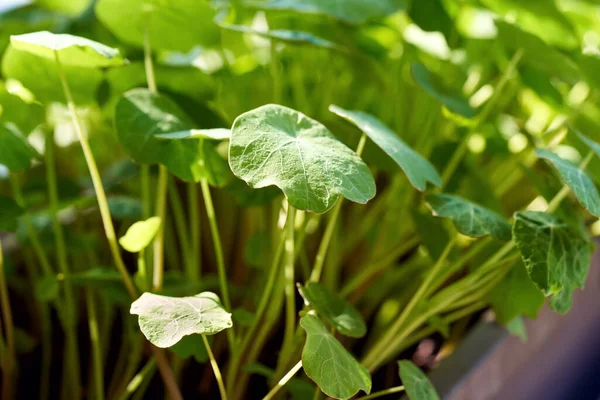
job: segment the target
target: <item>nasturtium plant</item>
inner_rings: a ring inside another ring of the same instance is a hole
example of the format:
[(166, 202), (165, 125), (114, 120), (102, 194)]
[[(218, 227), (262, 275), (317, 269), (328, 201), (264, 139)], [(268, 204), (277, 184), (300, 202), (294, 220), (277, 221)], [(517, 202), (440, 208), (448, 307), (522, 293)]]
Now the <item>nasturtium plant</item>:
[(0, 142), (3, 144), (0, 147), (0, 163), (12, 171), (23, 171), (29, 168), (32, 160), (39, 157), (39, 155), (35, 149), (28, 143), (27, 139), (13, 123), (6, 123), (4, 124), (0, 124)]
[(467, 236), (478, 237), (489, 235), (500, 240), (511, 240), (511, 225), (502, 217), (494, 212), (462, 198), (457, 196), (446, 194), (430, 194), (426, 196), (426, 201), (435, 216), (448, 218), (452, 220), (459, 232)]
[(413, 362), (406, 360), (398, 361), (399, 374), (408, 396), (410, 400), (439, 400), (439, 397), (433, 386), (425, 374)]
[(126, 250), (133, 253), (139, 252), (148, 247), (158, 232), (161, 224), (161, 221), (159, 217), (152, 217), (144, 221), (137, 222), (128, 228), (126, 234), (119, 239), (119, 244)]
[(308, 304), (322, 317), (328, 321), (337, 331), (344, 335), (357, 338), (363, 337), (366, 333), (367, 328), (364, 320), (360, 313), (349, 303), (345, 300), (341, 298), (321, 284), (314, 282), (309, 282), (305, 285), (300, 285), (299, 288), (300, 293)]
[(367, 369), (358, 362), (329, 331), (317, 316), (310, 314), (300, 318), (300, 324), (305, 331), (307, 336), (302, 355), (302, 365), (305, 372), (319, 387), (326, 395), (338, 399), (349, 399), (361, 390), (368, 394), (370, 393), (372, 384), (370, 375)]
[(131, 305), (130, 313), (138, 316), (140, 328), (149, 341), (158, 347), (170, 347), (178, 343), (184, 336), (196, 334), (203, 335), (213, 335), (232, 327), (231, 315), (223, 308), (217, 295), (210, 292), (203, 292), (197, 295), (178, 298), (158, 295), (150, 293), (145, 293)]
[(583, 286), (589, 269), (590, 255), (590, 244), (580, 233), (558, 218), (548, 213), (529, 211), (516, 213), (513, 228), (513, 237), (519, 250), (528, 273), (535, 285), (547, 296), (559, 296), (558, 303), (550, 302), (558, 312), (566, 312), (570, 306), (570, 298), (574, 289)]
[(281, 189), (292, 206), (298, 209), (322, 213), (333, 207), (340, 195), (354, 202), (367, 203), (375, 194), (375, 183), (371, 173), (365, 163), (353, 151), (337, 140), (325, 126), (297, 111), (278, 105), (266, 105), (240, 115), (233, 123), (229, 154), (229, 163), (234, 174), (254, 188), (261, 188), (274, 185)]
[(12, 198), (4, 196), (0, 196), (0, 231), (7, 232), (12, 232), (16, 231), (18, 224), (18, 218), (22, 215), (24, 211), (22, 207), (17, 204)]
[(428, 182), (440, 187), (442, 183), (439, 175), (433, 166), (428, 161), (402, 141), (397, 134), (371, 115), (360, 111), (351, 111), (345, 110), (337, 106), (333, 105), (329, 109), (334, 113), (354, 124), (360, 129), (400, 166), (407, 176), (412, 185), (417, 189), (421, 191), (425, 190)]

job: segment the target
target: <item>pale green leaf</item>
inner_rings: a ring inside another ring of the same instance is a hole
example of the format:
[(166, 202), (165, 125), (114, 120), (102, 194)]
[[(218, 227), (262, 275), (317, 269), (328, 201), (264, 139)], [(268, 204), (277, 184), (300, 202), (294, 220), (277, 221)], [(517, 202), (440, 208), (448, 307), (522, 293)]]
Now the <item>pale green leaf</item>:
[(338, 399), (349, 399), (362, 390), (366, 393), (370, 393), (372, 384), (368, 370), (357, 361), (328, 330), (318, 317), (308, 314), (300, 319), (300, 324), (307, 334), (306, 342), (302, 354), (302, 362), (304, 370), (308, 377), (312, 379), (326, 395)]
[(556, 167), (560, 174), (562, 179), (573, 192), (581, 204), (593, 215), (600, 217), (600, 195), (592, 180), (585, 171), (574, 164), (545, 149), (536, 149), (536, 155), (549, 161)]
[(126, 250), (133, 253), (139, 252), (145, 249), (152, 241), (160, 229), (161, 223), (160, 217), (152, 217), (144, 221), (139, 221), (130, 226), (124, 236), (119, 239), (119, 244)]
[(231, 130), (223, 128), (214, 128), (210, 129), (193, 129), (181, 131), (154, 135), (160, 139), (172, 140), (185, 139), (197, 139), (220, 140), (226, 140), (230, 139), (231, 135)]
[(335, 138), (325, 126), (297, 111), (278, 105), (266, 105), (240, 115), (233, 124), (229, 155), (229, 163), (234, 174), (254, 188), (261, 188), (274, 185), (280, 188), (286, 196), (291, 205), (299, 209), (321, 213), (330, 209), (341, 195), (352, 201), (364, 204), (375, 195), (375, 182), (368, 167), (354, 152)]
[(520, 253), (530, 278), (539, 289), (547, 296), (561, 294), (559, 303), (554, 303), (554, 309), (564, 312), (568, 309), (569, 294), (577, 287), (583, 287), (589, 269), (590, 259), (590, 246), (587, 240), (577, 231), (556, 217), (547, 213), (530, 211), (516, 212), (513, 228), (513, 238)]
[(93, 0), (36, 0), (36, 3), (40, 6), (46, 9), (50, 10), (73, 17), (79, 16), (81, 14), (90, 6)]
[(441, 187), (441, 178), (431, 163), (401, 140), (398, 135), (376, 118), (369, 114), (359, 111), (349, 111), (334, 105), (330, 105), (329, 110), (334, 113), (355, 125), (362, 131), (396, 162), (406, 174), (409, 180), (414, 187), (421, 191), (425, 190), (428, 182)]
[(366, 324), (361, 314), (348, 302), (331, 291), (321, 284), (314, 282), (310, 282), (305, 285), (299, 285), (299, 291), (307, 303), (322, 317), (328, 322), (338, 331), (344, 335), (357, 338), (363, 337), (367, 332)]
[(62, 65), (91, 68), (114, 66), (123, 65), (125, 61), (117, 49), (114, 49), (97, 42), (81, 37), (75, 36), (68, 34), (56, 34), (46, 31), (41, 31), (21, 35), (11, 36), (11, 43), (14, 48), (31, 53), (46, 59), (55, 60), (57, 55)]
[(153, 49), (187, 51), (196, 45), (209, 46), (217, 44), (219, 39), (219, 29), (213, 22), (214, 12), (206, 1), (188, 0), (99, 0), (95, 7), (97, 18), (123, 42), (141, 47), (143, 47), (145, 29), (148, 29), (149, 40)]
[(511, 240), (511, 226), (505, 219), (496, 213), (490, 210), (457, 196), (446, 194), (431, 194), (426, 196), (427, 204), (432, 211), (433, 215), (451, 219), (459, 232), (465, 235), (473, 237), (479, 237), (489, 235), (500, 240)]
[(399, 373), (407, 395), (412, 400), (439, 400), (439, 397), (434, 387), (426, 375), (412, 361), (406, 360), (398, 361)]
[(29, 144), (27, 140), (15, 126), (14, 124), (8, 123), (4, 124), (0, 124), (0, 163), (12, 171), (22, 171), (27, 170), (30, 166), (31, 161), (39, 156), (36, 150)]
[(4, 196), (0, 196), (0, 232), (13, 232), (17, 230), (18, 223), (18, 219), (25, 211), (11, 198)]
[(518, 316), (509, 321), (506, 325), (507, 330), (509, 331), (511, 335), (516, 336), (520, 338), (522, 342), (527, 342), (527, 330), (522, 316)]
[(139, 323), (141, 331), (150, 342), (158, 347), (165, 348), (170, 347), (177, 343), (185, 336), (195, 334), (212, 335), (232, 326), (231, 314), (224, 310), (217, 295), (210, 292), (204, 292), (194, 296), (182, 297), (168, 297), (149, 293), (145, 293), (131, 305), (130, 313), (139, 316)]
[(205, 177), (211, 185), (221, 186), (227, 183), (231, 175), (226, 160), (218, 153), (214, 142), (197, 138), (185, 140), (162, 140), (156, 137), (160, 134), (191, 130), (194, 125), (178, 106), (166, 96), (154, 93), (146, 89), (133, 89), (125, 94), (117, 104), (115, 112), (116, 128), (119, 141), (128, 154), (137, 162), (150, 164), (159, 163), (165, 165), (170, 172), (181, 179), (187, 181), (198, 182)]

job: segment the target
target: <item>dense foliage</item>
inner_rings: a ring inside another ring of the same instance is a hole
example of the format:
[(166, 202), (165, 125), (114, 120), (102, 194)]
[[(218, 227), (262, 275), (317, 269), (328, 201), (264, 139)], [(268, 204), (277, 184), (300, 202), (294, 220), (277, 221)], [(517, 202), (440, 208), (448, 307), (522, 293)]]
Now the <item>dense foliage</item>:
[(481, 310), (492, 309), (497, 320), (518, 335), (525, 335), (522, 317), (535, 318), (548, 296), (550, 308), (562, 314), (570, 309), (574, 292), (584, 287), (600, 213), (600, 109), (597, 98), (600, 62), (600, 7), (593, 0), (96, 0), (41, 0), (0, 14), (0, 242), (0, 271), (2, 398), (79, 399), (174, 398), (351, 398), (361, 392), (364, 399), (402, 392), (414, 400), (439, 398), (423, 371), (409, 359), (423, 338), (459, 338)]

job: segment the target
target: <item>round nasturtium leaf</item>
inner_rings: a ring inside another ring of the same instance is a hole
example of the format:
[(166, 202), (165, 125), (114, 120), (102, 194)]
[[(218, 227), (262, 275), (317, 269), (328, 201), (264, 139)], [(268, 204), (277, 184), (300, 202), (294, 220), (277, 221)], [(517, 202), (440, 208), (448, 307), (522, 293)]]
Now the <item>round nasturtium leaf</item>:
[(214, 12), (206, 1), (188, 0), (99, 0), (94, 9), (99, 20), (123, 42), (142, 47), (144, 43), (144, 32), (148, 28), (150, 45), (154, 49), (188, 51), (195, 46), (209, 46), (217, 44), (219, 39), (219, 29), (213, 22)]
[(11, 36), (11, 44), (14, 48), (31, 53), (43, 58), (48, 59), (55, 60), (57, 54), (60, 61), (63, 65), (92, 68), (115, 66), (123, 65), (125, 61), (118, 50), (88, 39), (68, 34), (56, 34), (46, 31), (40, 31), (21, 35)]
[(231, 314), (223, 308), (217, 295), (210, 292), (203, 292), (195, 296), (181, 297), (171, 297), (158, 295), (146, 292), (131, 304), (130, 314), (138, 315), (140, 328), (145, 337), (154, 345), (161, 348), (168, 348), (179, 342), (184, 336), (196, 334), (207, 335), (213, 335), (232, 326)]
[(168, 140), (159, 138), (158, 135), (192, 130), (193, 124), (181, 109), (169, 98), (163, 95), (152, 92), (146, 89), (134, 89), (127, 92), (116, 105), (115, 114), (116, 128), (119, 141), (125, 150), (136, 162), (150, 164), (161, 163), (173, 174), (183, 180), (195, 182), (205, 179), (213, 186), (224, 186), (229, 180), (231, 176), (226, 160), (218, 153), (215, 141), (198, 138), (191, 138), (183, 140)]
[(300, 285), (299, 290), (306, 302), (321, 316), (328, 322), (334, 326), (337, 331), (344, 335), (357, 338), (363, 337), (367, 332), (366, 324), (361, 314), (348, 302), (341, 298), (321, 284), (314, 282), (310, 282), (305, 285)]
[(271, 104), (263, 106), (240, 115), (233, 123), (229, 155), (229, 164), (234, 174), (254, 188), (261, 188), (274, 185), (282, 190), (291, 205), (298, 209), (321, 213), (326, 211), (334, 205), (340, 195), (352, 201), (364, 204), (374, 197), (376, 190), (374, 179), (368, 167), (356, 153), (336, 139), (324, 125), (295, 110), (278, 105)]
[(11, 171), (22, 171), (27, 170), (30, 166), (32, 159), (37, 158), (39, 155), (35, 149), (30, 145), (25, 137), (19, 131), (13, 123), (6, 123), (4, 124), (0, 124), (0, 164), (4, 165)]
[(439, 400), (439, 396), (434, 387), (426, 375), (412, 361), (406, 360), (398, 361), (399, 370), (399, 374), (407, 395), (410, 400)]
[(144, 221), (139, 221), (130, 226), (124, 236), (119, 239), (119, 244), (126, 250), (133, 253), (139, 252), (145, 249), (152, 241), (160, 229), (161, 223), (160, 217), (152, 217)]

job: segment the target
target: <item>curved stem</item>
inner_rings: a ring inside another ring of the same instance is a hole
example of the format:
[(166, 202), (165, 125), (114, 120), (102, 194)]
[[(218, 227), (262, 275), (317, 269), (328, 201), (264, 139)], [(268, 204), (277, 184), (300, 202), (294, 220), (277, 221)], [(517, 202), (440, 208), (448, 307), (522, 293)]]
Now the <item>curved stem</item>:
[(146, 379), (148, 377), (153, 374), (156, 367), (156, 362), (154, 358), (150, 358), (144, 366), (133, 378), (129, 383), (126, 388), (125, 392), (121, 398), (123, 400), (128, 399), (130, 395), (134, 393)]
[(55, 58), (58, 72), (71, 115), (73, 124), (79, 139), (93, 183), (97, 198), (99, 208), (107, 240), (108, 240), (113, 259), (129, 294), (133, 299), (137, 298), (137, 291), (123, 261), (120, 251), (110, 213), (106, 196), (99, 171), (94, 157), (77, 115), (72, 95), (61, 64), (58, 52), (55, 50)]
[(4, 268), (2, 245), (0, 242), (0, 305), (2, 312), (2, 320), (4, 327), (4, 334), (6, 345), (6, 351), (3, 355), (3, 363), (2, 398), (7, 400), (13, 398), (12, 386), (16, 364), (15, 353), (15, 342), (13, 318), (10, 303)]
[(302, 361), (298, 361), (290, 370), (289, 372), (284, 375), (281, 379), (271, 390), (262, 400), (272, 400), (275, 396), (284, 385), (299, 371), (302, 366)]
[(288, 203), (286, 226), (285, 255), (284, 273), (286, 305), (286, 319), (282, 354), (293, 342), (296, 319), (296, 313), (295, 290), (296, 290), (294, 272), (295, 263), (294, 252), (294, 247), (295, 209), (292, 205)]
[(217, 381), (222, 400), (227, 400), (227, 395), (220, 370), (216, 360), (205, 335), (201, 335), (209, 357), (210, 361), (215, 377)]
[(395, 387), (375, 392), (369, 395), (357, 398), (357, 400), (368, 400), (392, 394), (399, 393), (405, 390), (404, 386), (398, 386), (396, 387)]
[(94, 387), (95, 400), (104, 400), (104, 380), (102, 356), (101, 349), (96, 308), (93, 292), (89, 288), (86, 292), (86, 302), (88, 310), (88, 322), (90, 339), (92, 350), (92, 355)]

